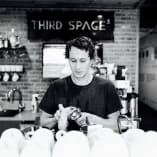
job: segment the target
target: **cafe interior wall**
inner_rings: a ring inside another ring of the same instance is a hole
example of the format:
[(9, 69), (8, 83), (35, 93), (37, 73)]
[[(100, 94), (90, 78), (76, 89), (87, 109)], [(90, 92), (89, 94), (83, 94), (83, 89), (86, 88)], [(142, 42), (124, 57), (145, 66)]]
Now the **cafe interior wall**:
[[(28, 34), (27, 17), (26, 12), (31, 8), (1, 8), (0, 13), (0, 32), (4, 37), (9, 36), (12, 28), (14, 28), (16, 33), (20, 38), (20, 43), (26, 47), (28, 54), (27, 59), (20, 59), (16, 62), (13, 63), (21, 62), (24, 66), (24, 71), (21, 76), (20, 80), (16, 82), (8, 81), (9, 82), (0, 81), (0, 98), (5, 101), (7, 101), (7, 94), (9, 90), (15, 87), (20, 89), (22, 93), (23, 97), (23, 101), (26, 105), (26, 109), (30, 109), (31, 105), (32, 94), (36, 93), (39, 94), (39, 98), (42, 99), (43, 95), (51, 82), (51, 80), (47, 80), (42, 78), (42, 45), (45, 41), (32, 41), (28, 40)], [(117, 65), (125, 65), (128, 69), (129, 74), (129, 78), (133, 87), (135, 87), (136, 92), (138, 89), (138, 58), (139, 36), (139, 14), (138, 10), (134, 9), (112, 9), (112, 11), (115, 11), (115, 22), (114, 37), (114, 41), (103, 41), (103, 59), (105, 63), (114, 63)], [(6, 62), (7, 65), (7, 59)]]
[(145, 52), (148, 52), (148, 55), (145, 55), (144, 58), (141, 57), (139, 62), (140, 64), (139, 68), (140, 76), (144, 76), (139, 78), (139, 100), (148, 106), (157, 111), (157, 106), (156, 87), (156, 76), (157, 72), (156, 70), (157, 66), (156, 62), (157, 42), (157, 36), (156, 29), (153, 30), (153, 31), (147, 34), (147, 35), (140, 39), (140, 50), (141, 54)]

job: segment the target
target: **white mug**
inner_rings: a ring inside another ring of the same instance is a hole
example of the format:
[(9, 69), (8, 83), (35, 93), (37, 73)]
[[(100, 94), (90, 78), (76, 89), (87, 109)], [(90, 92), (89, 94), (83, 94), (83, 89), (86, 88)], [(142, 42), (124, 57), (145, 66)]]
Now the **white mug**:
[(5, 82), (9, 81), (10, 76), (6, 71), (3, 76), (3, 81)]

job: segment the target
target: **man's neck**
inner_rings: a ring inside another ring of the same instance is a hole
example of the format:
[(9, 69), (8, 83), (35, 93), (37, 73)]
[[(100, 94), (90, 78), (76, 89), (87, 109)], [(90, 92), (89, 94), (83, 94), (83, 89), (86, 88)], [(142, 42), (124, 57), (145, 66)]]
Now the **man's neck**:
[(83, 78), (77, 78), (72, 75), (71, 74), (71, 78), (74, 84), (81, 86), (84, 86), (90, 84), (93, 78), (93, 75), (89, 73), (88, 75)]

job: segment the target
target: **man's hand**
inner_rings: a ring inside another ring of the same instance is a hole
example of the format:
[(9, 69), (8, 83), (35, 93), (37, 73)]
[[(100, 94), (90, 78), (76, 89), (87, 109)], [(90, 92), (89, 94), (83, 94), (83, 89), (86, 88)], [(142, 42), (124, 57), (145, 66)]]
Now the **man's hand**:
[(59, 108), (56, 112), (54, 116), (58, 122), (58, 128), (61, 130), (66, 130), (68, 126), (68, 120), (69, 116), (72, 112), (74, 109), (75, 108), (70, 106), (68, 107), (67, 107), (63, 108), (65, 107), (61, 104), (59, 104), (58, 107)]
[(79, 118), (78, 117), (77, 123), (78, 125), (82, 125), (82, 124), (85, 120), (86, 117), (87, 119), (88, 126), (89, 125), (95, 125), (99, 124), (103, 126), (103, 127), (110, 128), (115, 131), (118, 131), (117, 120), (118, 114), (119, 116), (119, 111), (109, 114), (107, 119), (101, 117), (90, 113), (84, 112), (81, 113), (82, 116)]
[(86, 126), (88, 124), (89, 125), (100, 124), (101, 122), (100, 118), (101, 119), (100, 117), (90, 113), (84, 112), (82, 112), (80, 118), (76, 119), (78, 120), (76, 121), (79, 126), (83, 126), (86, 122)]
[(88, 125), (88, 113), (84, 112), (81, 112), (81, 116), (76, 120), (76, 122), (79, 126), (83, 126)]
[(71, 107), (65, 107), (61, 104), (59, 104), (58, 107), (58, 109), (54, 115), (54, 116), (56, 119), (58, 121), (63, 113), (64, 113), (64, 116), (66, 113), (67, 117), (71, 112)]

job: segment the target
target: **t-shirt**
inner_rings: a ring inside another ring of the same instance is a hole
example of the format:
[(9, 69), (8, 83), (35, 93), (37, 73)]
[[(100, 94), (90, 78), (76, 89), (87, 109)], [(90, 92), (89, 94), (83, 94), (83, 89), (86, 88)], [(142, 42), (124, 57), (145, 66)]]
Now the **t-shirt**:
[(71, 75), (67, 77), (62, 79), (55, 80), (49, 87), (40, 103), (39, 107), (44, 111), (50, 114), (54, 114), (58, 109), (58, 104), (63, 104), (64, 107), (70, 106), (74, 106), (80, 108), (81, 111), (91, 113), (99, 116), (103, 118), (107, 118), (107, 115), (117, 111), (121, 109), (122, 108), (119, 96), (118, 97), (117, 91), (115, 87), (111, 81), (95, 76), (94, 76), (92, 80), (88, 85), (82, 86), (77, 85), (72, 82)]

